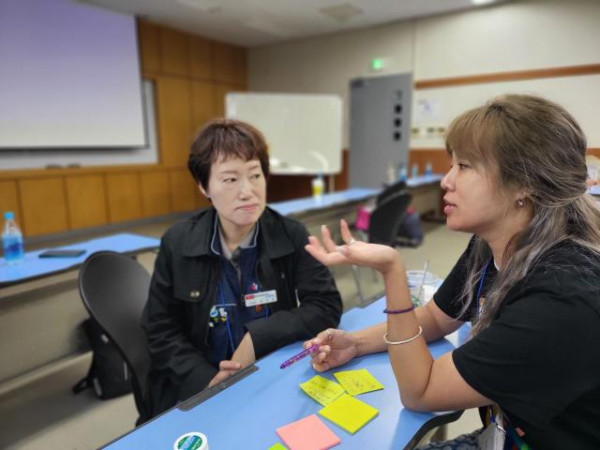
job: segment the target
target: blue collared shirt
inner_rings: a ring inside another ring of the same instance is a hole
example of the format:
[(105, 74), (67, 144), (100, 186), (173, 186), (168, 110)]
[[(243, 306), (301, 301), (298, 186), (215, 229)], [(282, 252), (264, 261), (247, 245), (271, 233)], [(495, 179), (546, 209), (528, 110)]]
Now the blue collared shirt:
[(209, 326), (209, 351), (208, 360), (217, 367), (220, 361), (230, 359), (246, 332), (245, 325), (253, 320), (268, 316), (270, 310), (266, 305), (258, 307), (246, 307), (243, 295), (262, 291), (257, 275), (257, 265), (259, 249), (257, 241), (259, 228), (258, 223), (238, 247), (230, 255), (224, 245), (216, 217), (211, 245), (212, 252), (219, 256), (221, 265), (221, 276), (219, 280), (218, 295), (211, 310)]

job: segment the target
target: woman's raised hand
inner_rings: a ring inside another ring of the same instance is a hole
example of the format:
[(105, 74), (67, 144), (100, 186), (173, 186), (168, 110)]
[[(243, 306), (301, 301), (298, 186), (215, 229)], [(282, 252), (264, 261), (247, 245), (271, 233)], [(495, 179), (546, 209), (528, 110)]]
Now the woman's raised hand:
[(321, 236), (322, 244), (317, 237), (309, 236), (309, 243), (304, 247), (313, 257), (322, 263), (327, 266), (340, 265), (356, 265), (370, 267), (384, 274), (402, 263), (397, 252), (391, 247), (383, 245), (373, 244), (357, 241), (352, 235), (345, 220), (340, 220), (340, 226), (341, 234), (345, 245), (337, 246), (332, 239), (329, 229), (323, 224), (321, 228), (322, 238)]

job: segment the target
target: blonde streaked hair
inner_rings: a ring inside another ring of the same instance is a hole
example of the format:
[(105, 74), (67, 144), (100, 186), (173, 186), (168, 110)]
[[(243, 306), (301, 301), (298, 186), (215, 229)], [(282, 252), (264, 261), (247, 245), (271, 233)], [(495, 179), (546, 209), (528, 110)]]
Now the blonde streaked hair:
[[(585, 160), (586, 138), (577, 122), (564, 108), (543, 98), (527, 95), (504, 95), (495, 98), (483, 106), (467, 111), (455, 119), (448, 128), (446, 139), (447, 151), (482, 166), (491, 173), (496, 187), (504, 193), (525, 192), (525, 201), (533, 211), (533, 218), (526, 228), (511, 238), (502, 258), (503, 266), (486, 295), (486, 307), (474, 326), (473, 332), (477, 333), (489, 325), (509, 290), (516, 282), (524, 278), (542, 254), (560, 242), (569, 240), (600, 254), (600, 210), (586, 191), (587, 168)], [(465, 312), (474, 299), (483, 268), (491, 256), (491, 250), (485, 241), (476, 236), (472, 256), (468, 262), (468, 277), (460, 299)]]

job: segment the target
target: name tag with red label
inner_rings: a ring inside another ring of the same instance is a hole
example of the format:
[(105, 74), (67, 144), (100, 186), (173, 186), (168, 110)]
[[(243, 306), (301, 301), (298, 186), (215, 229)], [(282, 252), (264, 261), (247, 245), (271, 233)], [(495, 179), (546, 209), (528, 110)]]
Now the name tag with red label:
[(246, 307), (249, 307), (273, 303), (277, 301), (277, 294), (276, 290), (272, 290), (268, 291), (260, 292), (249, 294), (244, 295), (244, 300)]

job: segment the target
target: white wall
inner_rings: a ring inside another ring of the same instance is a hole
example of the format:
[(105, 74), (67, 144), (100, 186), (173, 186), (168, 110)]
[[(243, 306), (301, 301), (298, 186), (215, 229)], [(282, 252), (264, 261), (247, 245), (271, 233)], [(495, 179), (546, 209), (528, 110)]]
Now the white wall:
[(535, 1), (515, 1), (493, 7), (417, 21), (415, 79), (419, 80), (480, 74), (600, 63), (600, 2), (596, 0), (539, 0)]
[(381, 56), (386, 58), (388, 69), (383, 75), (412, 71), (414, 24), (410, 22), (401, 24), (389, 25), (273, 46), (251, 49), (249, 53), (249, 91), (304, 93), (328, 93), (341, 95), (344, 103), (344, 120), (343, 147), (348, 148), (348, 84), (351, 79), (363, 76), (370, 76), (369, 63), (372, 58)]
[[(337, 93), (345, 99), (344, 147), (348, 147), (348, 84), (350, 79), (361, 76), (370, 76), (369, 63), (373, 57), (384, 57), (388, 64), (382, 75), (413, 71), (415, 81), (469, 75), (600, 63), (600, 0), (532, 0), (510, 2), (475, 10), (398, 23), (374, 28), (295, 42), (251, 49), (249, 55), (249, 85), (251, 91), (308, 92)], [(586, 131), (590, 147), (600, 147), (600, 104), (596, 97), (600, 91), (600, 77), (591, 76), (585, 80), (581, 77), (550, 81), (550, 85), (532, 80), (524, 85), (507, 83), (496, 86), (503, 89), (535, 92), (538, 85), (542, 88), (540, 94), (561, 89), (558, 100), (571, 109)], [(446, 88), (436, 105), (440, 110), (435, 119), (442, 126), (446, 124), (449, 114), (470, 108), (480, 98), (474, 92), (486, 85), (471, 85), (460, 88)], [(414, 147), (441, 146), (441, 139), (415, 142)], [(415, 100), (432, 97), (437, 89), (416, 91)], [(577, 104), (581, 99), (586, 100), (587, 90), (594, 87), (585, 105)], [(413, 123), (420, 117), (413, 110)]]

